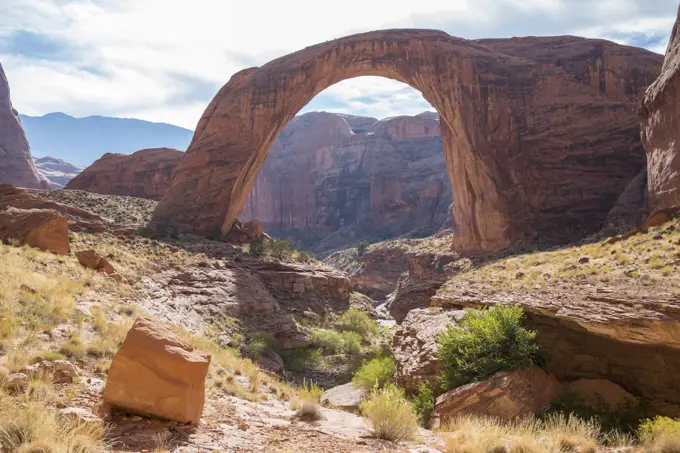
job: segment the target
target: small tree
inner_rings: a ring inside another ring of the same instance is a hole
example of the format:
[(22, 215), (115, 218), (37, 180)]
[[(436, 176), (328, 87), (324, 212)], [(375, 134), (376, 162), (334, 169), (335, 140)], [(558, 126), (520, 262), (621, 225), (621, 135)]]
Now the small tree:
[(457, 326), (449, 328), (438, 337), (439, 351), (438, 353), (443, 366), (440, 382), (445, 391), (476, 381), (483, 380), (501, 370), (514, 370), (533, 363), (538, 349), (535, 340), (536, 333), (525, 328), (522, 324), (524, 313), (520, 307), (512, 306), (497, 306), (492, 309), (479, 309), (469, 310)]
[(357, 248), (357, 252), (359, 256), (363, 256), (367, 250), (368, 244), (365, 240), (361, 240), (356, 247)]

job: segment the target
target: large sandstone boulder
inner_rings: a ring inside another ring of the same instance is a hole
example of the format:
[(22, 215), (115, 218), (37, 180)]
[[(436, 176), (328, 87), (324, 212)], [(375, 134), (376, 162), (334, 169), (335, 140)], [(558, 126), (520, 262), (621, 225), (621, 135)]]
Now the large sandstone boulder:
[[(460, 39), (434, 30), (383, 30), (349, 36), (309, 47), (256, 68), (250, 68), (233, 75), (211, 102), (196, 128), (195, 135), (166, 195), (153, 213), (155, 221), (175, 222), (202, 234), (213, 234), (218, 228), (225, 237), (244, 206), (257, 175), (277, 137), (309, 99), (335, 83), (353, 77), (370, 75), (395, 78), (422, 92), (439, 114), (442, 145), (453, 194), (456, 229), (452, 244), (458, 252), (483, 252), (503, 249), (523, 239), (548, 239), (565, 242), (597, 231), (616, 198), (645, 164), (635, 109), (638, 96), (660, 71), (661, 57), (651, 52), (604, 41), (564, 36), (475, 41)], [(384, 187), (387, 198), (376, 197), (381, 208), (393, 212), (407, 209), (408, 203), (389, 177), (373, 187)], [(353, 220), (342, 212), (338, 220), (328, 215), (329, 224)], [(342, 131), (350, 144), (354, 137), (348, 121)], [(342, 193), (350, 207), (357, 191), (347, 190)], [(291, 175), (305, 174), (305, 168), (291, 168)], [(335, 134), (328, 128), (319, 128), (318, 134)], [(311, 204), (311, 200), (296, 198), (303, 205)], [(404, 129), (408, 137), (416, 128)]]
[(437, 377), (441, 370), (441, 363), (437, 355), (438, 349), (437, 338), (449, 326), (456, 326), (456, 321), (461, 320), (465, 312), (464, 310), (446, 310), (437, 307), (411, 310), (401, 324), (397, 328), (393, 337), (392, 348), (396, 364), (396, 379), (400, 386), (416, 391), (421, 383), (426, 383), (433, 387), (437, 386)]
[(356, 388), (352, 382), (349, 383), (334, 387), (324, 392), (321, 398), (321, 403), (339, 409), (349, 411), (356, 411), (361, 403), (364, 399), (367, 393), (366, 389)]
[(159, 148), (140, 150), (130, 155), (107, 153), (75, 177), (69, 181), (65, 188), (83, 190), (103, 194), (130, 196), (158, 200), (162, 198), (170, 184), (176, 167), (184, 156), (184, 152), (168, 148)]
[(163, 418), (185, 423), (199, 423), (202, 414), (205, 396), (205, 381), (211, 357), (197, 351), (172, 332), (145, 318), (137, 318), (113, 360), (108, 374), (104, 396), (104, 402), (114, 407), (135, 413)]
[(495, 417), (505, 420), (511, 420), (535, 414), (543, 409), (547, 404), (556, 399), (562, 387), (556, 378), (537, 367), (532, 366), (511, 372), (501, 372), (484, 381), (476, 382), (463, 386), (440, 395), (436, 400), (435, 408), (430, 420), (430, 427), (434, 430), (445, 425), (447, 421), (459, 415), (470, 414)]
[(37, 189), (49, 189), (49, 183), (41, 179), (32, 158), (29, 145), (17, 113), (12, 106), (9, 85), (1, 64), (0, 65), (0, 184), (11, 184), (21, 187)]
[(100, 271), (105, 273), (118, 281), (122, 281), (122, 276), (118, 274), (113, 266), (107, 259), (101, 256), (95, 250), (85, 250), (76, 252), (76, 257), (80, 264), (85, 267), (94, 270)]
[(660, 76), (647, 90), (640, 110), (641, 136), (647, 154), (648, 180), (648, 200), (650, 212), (680, 207), (680, 63), (680, 12), (673, 29)]
[(68, 234), (69, 228), (67, 219), (57, 211), (49, 209), (20, 209), (12, 207), (8, 207), (0, 212), (0, 241), (7, 242), (17, 242), (21, 244), (25, 244), (62, 255), (67, 254), (70, 250)]

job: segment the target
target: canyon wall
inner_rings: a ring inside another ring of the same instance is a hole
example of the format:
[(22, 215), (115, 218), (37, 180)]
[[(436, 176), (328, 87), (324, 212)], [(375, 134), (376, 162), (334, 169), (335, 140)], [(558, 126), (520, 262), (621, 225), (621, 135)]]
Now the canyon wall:
[(452, 193), (443, 152), (438, 117), (432, 112), (386, 119), (381, 121), (371, 118), (320, 112), (312, 112), (294, 118), (281, 133), (257, 177), (243, 210), (238, 217), (242, 220), (259, 219), (268, 233), (276, 237), (290, 239), (300, 247), (322, 254), (354, 244), (360, 241), (375, 242), (401, 235), (427, 236), (443, 228), (453, 227), (450, 212)]

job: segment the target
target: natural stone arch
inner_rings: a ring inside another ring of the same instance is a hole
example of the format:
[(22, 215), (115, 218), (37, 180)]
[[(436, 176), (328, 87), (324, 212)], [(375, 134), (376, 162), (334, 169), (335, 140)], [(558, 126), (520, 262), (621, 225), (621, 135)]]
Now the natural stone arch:
[[(557, 66), (499, 53), (479, 43), (452, 37), (443, 32), (424, 30), (385, 30), (356, 35), (316, 45), (278, 59), (258, 68), (250, 68), (237, 73), (218, 93), (200, 120), (187, 154), (179, 166), (171, 187), (155, 211), (153, 220), (175, 222), (202, 234), (228, 233), (242, 207), (267, 153), (286, 123), (316, 95), (336, 82), (360, 76), (382, 76), (405, 83), (418, 90), (440, 115), (443, 146), (455, 200), (454, 217), (459, 227), (454, 239), (454, 248), (467, 253), (503, 249), (517, 239), (551, 227), (541, 217), (541, 209), (557, 186), (569, 192), (570, 181), (545, 182), (540, 169), (532, 167), (535, 156), (555, 151), (554, 161), (582, 154), (593, 131), (600, 133), (615, 121), (621, 123), (610, 139), (629, 154), (640, 144), (630, 139), (630, 128), (638, 127), (627, 103), (608, 100), (605, 95), (575, 80)], [(567, 145), (558, 137), (550, 137), (551, 119), (543, 117), (548, 111), (559, 114), (559, 121), (572, 123), (577, 139)], [(615, 198), (640, 165), (620, 175), (618, 186), (608, 185), (603, 198)], [(579, 230), (584, 219), (566, 212), (549, 221)], [(578, 118), (584, 110), (592, 110), (593, 102), (608, 109), (609, 117)], [(566, 193), (566, 204), (574, 204), (591, 195), (577, 199)], [(604, 143), (602, 149), (609, 153), (614, 152), (610, 144)], [(559, 99), (559, 107), (550, 105), (550, 99)]]

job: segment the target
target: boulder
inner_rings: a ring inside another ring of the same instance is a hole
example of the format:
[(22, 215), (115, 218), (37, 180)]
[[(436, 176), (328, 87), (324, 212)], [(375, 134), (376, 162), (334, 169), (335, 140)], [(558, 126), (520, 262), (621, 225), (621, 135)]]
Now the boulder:
[(23, 368), (22, 371), (30, 375), (44, 374), (52, 376), (53, 384), (73, 383), (80, 374), (77, 367), (71, 362), (64, 360), (46, 360), (42, 358), (38, 358), (34, 363)]
[(437, 338), (448, 326), (455, 326), (457, 320), (461, 319), (465, 312), (464, 310), (444, 310), (437, 307), (435, 308), (415, 309), (410, 311), (402, 323), (395, 331), (392, 342), (392, 348), (396, 364), (396, 379), (399, 385), (407, 389), (416, 391), (421, 383), (426, 383), (432, 386), (436, 386), (436, 379), (441, 370), (441, 363), (437, 354), (438, 349)]
[(27, 388), (29, 379), (27, 374), (23, 373), (14, 373), (7, 377), (3, 386), (6, 389), (13, 392), (22, 392)]
[(69, 253), (70, 249), (68, 234), (68, 220), (57, 211), (49, 209), (21, 209), (13, 207), (8, 207), (0, 212), (0, 241), (7, 242), (17, 241), (21, 244), (25, 244), (62, 255)]
[(114, 267), (110, 264), (108, 260), (102, 257), (94, 250), (77, 251), (76, 256), (80, 264), (89, 269), (102, 271), (113, 278), (117, 281), (122, 281), (122, 276), (116, 272)]
[(445, 425), (447, 421), (459, 415), (470, 414), (495, 417), (505, 420), (510, 420), (535, 414), (541, 410), (558, 396), (561, 390), (561, 386), (558, 380), (541, 369), (534, 366), (530, 366), (519, 370), (499, 372), (487, 380), (473, 383), (454, 389), (439, 396), (436, 400), (435, 407), (430, 422), (430, 427), (434, 430)]
[(267, 349), (257, 361), (258, 366), (262, 369), (268, 371), (272, 373), (279, 374), (283, 372), (285, 364), (282, 359), (275, 351), (271, 349)]
[(618, 385), (608, 380), (602, 379), (580, 379), (567, 385), (565, 391), (570, 394), (574, 395), (583, 399), (586, 404), (595, 410), (612, 412), (623, 408), (636, 401), (635, 397)]
[(59, 413), (62, 417), (70, 418), (79, 423), (100, 423), (102, 419), (88, 410), (83, 408), (75, 407), (68, 407), (60, 410)]
[(128, 332), (126, 338), (114, 358), (108, 373), (104, 395), (104, 403), (129, 412), (177, 421), (183, 423), (198, 423), (202, 414), (205, 397), (205, 381), (211, 357), (196, 350), (171, 331), (146, 318), (138, 318)]
[(367, 393), (367, 391), (361, 388), (356, 388), (352, 382), (337, 386), (326, 391), (321, 398), (321, 404), (348, 411), (357, 411), (360, 403), (363, 401)]

